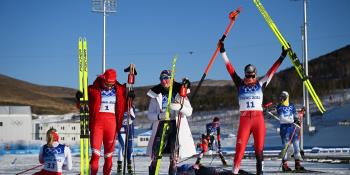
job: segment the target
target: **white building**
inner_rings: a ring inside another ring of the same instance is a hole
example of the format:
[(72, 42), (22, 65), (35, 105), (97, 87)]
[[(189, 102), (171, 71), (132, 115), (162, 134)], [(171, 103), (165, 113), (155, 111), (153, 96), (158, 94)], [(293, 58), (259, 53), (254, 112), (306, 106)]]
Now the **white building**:
[(0, 142), (6, 142), (22, 140), (23, 141), (30, 141), (32, 138), (32, 115), (30, 106), (0, 106)]
[(60, 142), (66, 144), (70, 145), (74, 145), (79, 144), (80, 140), (80, 125), (79, 121), (72, 120), (72, 114), (68, 114), (68, 116), (66, 115), (61, 116), (59, 115), (44, 116), (42, 120), (41, 119), (35, 120), (33, 122), (33, 140), (42, 140), (44, 143), (46, 140), (46, 132), (51, 128), (55, 128), (57, 131), (60, 137)]
[(151, 136), (152, 132), (152, 130), (149, 130), (149, 131), (142, 133), (137, 136), (137, 140), (136, 142), (138, 147), (145, 147), (147, 146)]

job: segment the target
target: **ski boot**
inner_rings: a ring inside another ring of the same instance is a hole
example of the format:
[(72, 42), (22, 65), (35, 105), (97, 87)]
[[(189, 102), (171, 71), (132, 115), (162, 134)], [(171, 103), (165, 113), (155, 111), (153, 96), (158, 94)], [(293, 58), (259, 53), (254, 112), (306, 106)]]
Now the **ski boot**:
[(155, 175), (155, 170), (156, 168), (154, 166), (150, 165), (149, 168), (149, 175)]
[(263, 175), (263, 170), (264, 164), (263, 155), (261, 154), (256, 154), (256, 175)]
[(130, 161), (128, 161), (127, 168), (129, 174), (133, 174), (134, 173), (132, 167), (132, 162)]
[(122, 171), (122, 161), (117, 161), (117, 173), (121, 173)]
[(300, 163), (302, 162), (299, 160), (295, 160), (295, 171), (300, 171), (298, 172), (303, 171), (307, 170), (302, 166), (301, 165)]
[(173, 160), (171, 160), (170, 163), (168, 173), (168, 175), (176, 175), (177, 170), (176, 166), (176, 162)]
[(291, 172), (292, 171), (291, 168), (288, 167), (287, 161), (283, 160), (282, 161), (282, 171), (285, 172)]

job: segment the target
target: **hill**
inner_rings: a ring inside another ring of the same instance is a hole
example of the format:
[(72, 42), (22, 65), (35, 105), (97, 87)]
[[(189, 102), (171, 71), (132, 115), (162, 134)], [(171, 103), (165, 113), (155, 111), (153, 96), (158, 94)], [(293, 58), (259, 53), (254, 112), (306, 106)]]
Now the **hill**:
[[(76, 112), (74, 95), (76, 90), (71, 88), (47, 86), (42, 86), (19, 80), (0, 74), (0, 105), (27, 105), (32, 106), (33, 113), (40, 114), (59, 114), (72, 112)], [(345, 89), (350, 88), (350, 44), (344, 47), (327, 54), (311, 60), (309, 63), (309, 74), (310, 80), (319, 96), (324, 96), (333, 91), (339, 89)], [(196, 111), (203, 111), (223, 109), (231, 109), (238, 106), (237, 96), (237, 92), (231, 80), (206, 80), (202, 85), (192, 105)], [(294, 101), (298, 100), (299, 104), (302, 96), (302, 82), (295, 71), (293, 67), (281, 71), (276, 74), (265, 91), (264, 96), (264, 101), (277, 101), (279, 92), (283, 90), (289, 91)], [(137, 97), (135, 101), (136, 106), (141, 110), (147, 109), (149, 99), (145, 97), (147, 92), (151, 86), (135, 87), (135, 92)], [(191, 89), (193, 92), (198, 82), (193, 82)], [(290, 62), (288, 57), (284, 62)]]
[(61, 114), (76, 111), (74, 98), (76, 90), (69, 88), (62, 87), (44, 86), (37, 85), (27, 82), (19, 80), (0, 74), (0, 105), (24, 105), (32, 107), (32, 112), (36, 114)]

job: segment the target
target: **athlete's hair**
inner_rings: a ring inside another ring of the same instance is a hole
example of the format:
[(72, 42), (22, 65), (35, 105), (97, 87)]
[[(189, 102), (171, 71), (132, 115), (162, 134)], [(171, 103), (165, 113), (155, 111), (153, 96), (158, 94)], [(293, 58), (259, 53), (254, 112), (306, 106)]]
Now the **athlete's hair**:
[(219, 122), (220, 119), (218, 117), (214, 117), (213, 122)]
[(58, 136), (56, 132), (57, 132), (56, 129), (52, 128), (50, 128), (47, 132), (46, 134), (47, 144), (48, 147), (53, 147), (53, 145), (52, 145), (54, 141), (57, 141), (55, 137), (56, 134), (56, 138)]

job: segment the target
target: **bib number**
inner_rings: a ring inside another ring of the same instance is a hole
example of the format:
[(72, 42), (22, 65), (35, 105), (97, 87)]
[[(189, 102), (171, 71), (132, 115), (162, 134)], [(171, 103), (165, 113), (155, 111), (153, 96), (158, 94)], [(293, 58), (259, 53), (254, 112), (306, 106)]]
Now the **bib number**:
[(48, 169), (55, 169), (55, 163), (47, 163), (46, 166)]
[(250, 101), (246, 102), (247, 108), (254, 108), (255, 106), (253, 101), (248, 102)]

